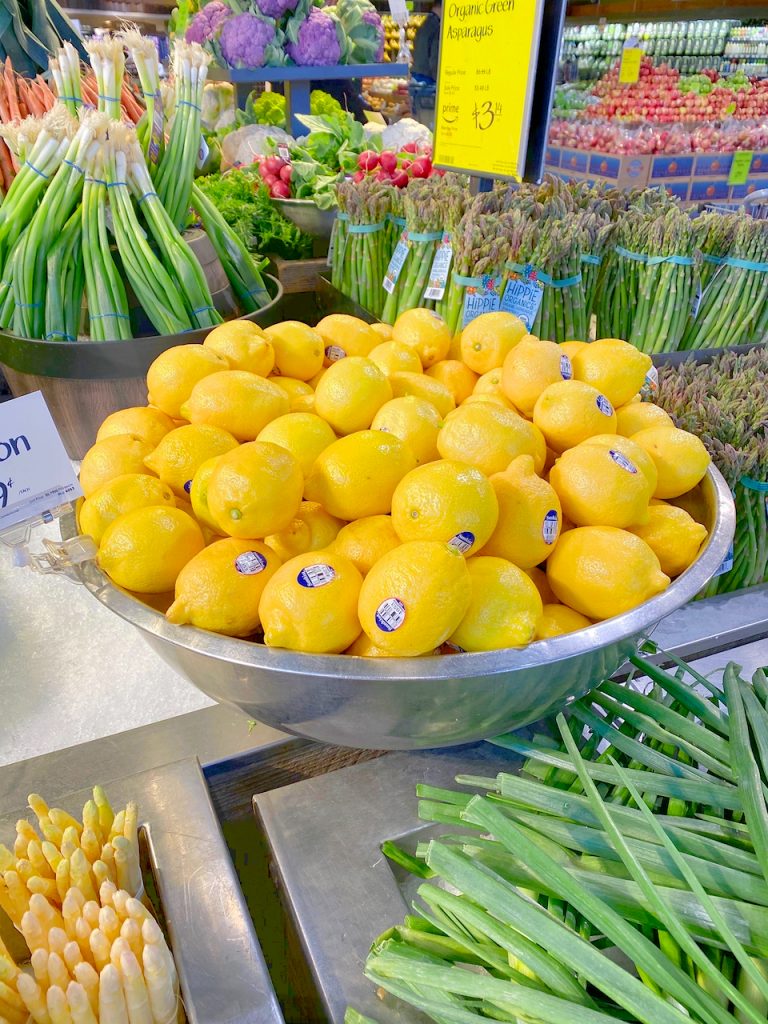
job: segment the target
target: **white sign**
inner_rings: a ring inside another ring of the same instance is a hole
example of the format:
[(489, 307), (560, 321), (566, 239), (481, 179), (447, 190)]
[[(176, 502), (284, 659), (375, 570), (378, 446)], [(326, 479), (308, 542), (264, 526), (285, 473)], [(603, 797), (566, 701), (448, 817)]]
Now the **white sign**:
[(82, 495), (82, 491), (69, 458), (41, 393), (34, 393), (0, 404), (0, 531), (51, 510)]
[(405, 0), (388, 0), (389, 7), (391, 16), (396, 23), (400, 25), (407, 25), (409, 20), (409, 14)]

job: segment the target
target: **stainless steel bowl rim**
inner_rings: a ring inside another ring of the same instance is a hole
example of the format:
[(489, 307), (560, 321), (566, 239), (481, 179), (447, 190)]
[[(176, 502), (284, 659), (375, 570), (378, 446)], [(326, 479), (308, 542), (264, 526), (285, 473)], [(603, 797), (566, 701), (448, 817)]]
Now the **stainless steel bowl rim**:
[[(721, 565), (729, 549), (735, 530), (735, 510), (731, 493), (724, 478), (714, 466), (709, 466), (708, 475), (715, 492), (715, 516), (707, 543), (695, 562), (664, 591), (630, 611), (576, 632), (533, 643), (525, 647), (418, 658), (366, 658), (346, 655), (308, 654), (273, 648), (252, 641), (229, 638), (192, 627), (173, 625), (161, 614), (118, 588), (98, 569), (95, 577), (84, 576), (84, 584), (107, 607), (142, 630), (172, 645), (201, 653), (216, 659), (286, 675), (332, 677), (370, 683), (380, 681), (389, 685), (417, 680), (436, 680), (466, 676), (499, 676), (570, 659), (623, 639), (641, 634), (696, 596)], [(73, 518), (61, 527), (64, 537), (73, 536), (76, 531)]]

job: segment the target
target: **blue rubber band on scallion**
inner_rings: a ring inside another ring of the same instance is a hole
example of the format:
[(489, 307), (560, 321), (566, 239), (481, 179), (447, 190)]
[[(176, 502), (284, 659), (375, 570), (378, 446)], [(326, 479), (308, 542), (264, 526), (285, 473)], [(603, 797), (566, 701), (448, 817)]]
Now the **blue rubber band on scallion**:
[(66, 165), (71, 167), (75, 170), (79, 172), (80, 174), (85, 175), (85, 170), (81, 167), (72, 161), (65, 158), (62, 162)]
[(176, 106), (187, 106), (199, 112), (202, 112), (202, 108), (198, 105), (191, 101), (183, 100), (178, 100)]
[(129, 315), (116, 312), (107, 312), (109, 313), (95, 314), (89, 314), (89, 318), (92, 319), (115, 318), (118, 319), (130, 320)]
[(50, 180), (49, 175), (47, 175), (36, 167), (28, 160), (24, 163), (35, 173), (45, 180)]
[(145, 200), (152, 197), (159, 198), (158, 192), (151, 191), (143, 194), (137, 201), (138, 204), (140, 204)]

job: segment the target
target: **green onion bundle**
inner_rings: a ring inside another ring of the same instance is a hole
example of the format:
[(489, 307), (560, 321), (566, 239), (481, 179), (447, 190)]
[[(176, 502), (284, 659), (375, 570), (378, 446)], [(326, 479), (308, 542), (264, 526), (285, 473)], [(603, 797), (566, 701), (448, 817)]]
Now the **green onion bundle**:
[[(440, 1023), (470, 1024), (491, 1019), (526, 1024), (614, 1024), (618, 1019), (639, 1024), (765, 1024), (768, 1007), (768, 675), (760, 669), (748, 684), (732, 663), (724, 671), (724, 691), (670, 654), (662, 656), (676, 667), (667, 673), (641, 656), (630, 659), (645, 685), (621, 686), (610, 680), (568, 709), (545, 734), (526, 740), (512, 734), (493, 741), (524, 760), (519, 774), (500, 773), (496, 778), (457, 776), (463, 792), (418, 785), (420, 819), (441, 825), (441, 838), (419, 844), (415, 857), (385, 843), (384, 852), (423, 879), (412, 913), (374, 942), (364, 973), (376, 985)], [(350, 1010), (349, 1024), (365, 1019)]]
[(82, 248), (82, 223), (81, 212), (79, 207), (70, 217), (58, 238), (50, 249), (46, 263), (48, 283), (45, 298), (45, 340), (54, 341), (77, 342), (82, 316), (82, 303), (85, 285), (85, 275)]
[(68, 40), (62, 46), (49, 64), (51, 75), (55, 84), (59, 101), (63, 103), (70, 114), (77, 116), (82, 106), (80, 57), (74, 46)]
[(157, 47), (152, 39), (142, 36), (138, 30), (130, 30), (121, 34), (122, 43), (128, 51), (136, 67), (146, 108), (146, 112), (137, 128), (142, 150), (148, 163), (155, 165), (159, 163), (164, 149), (164, 121), (162, 101), (160, 90), (160, 71)]
[(717, 348), (765, 341), (768, 297), (768, 222), (745, 217), (739, 219), (728, 255), (724, 257), (705, 290), (695, 318), (690, 321), (682, 339), (681, 347), (685, 349)]
[(122, 42), (119, 38), (107, 34), (97, 38), (92, 38), (85, 44), (96, 80), (98, 97), (98, 111), (109, 115), (112, 120), (118, 121), (122, 118), (121, 96), (125, 65), (125, 58)]

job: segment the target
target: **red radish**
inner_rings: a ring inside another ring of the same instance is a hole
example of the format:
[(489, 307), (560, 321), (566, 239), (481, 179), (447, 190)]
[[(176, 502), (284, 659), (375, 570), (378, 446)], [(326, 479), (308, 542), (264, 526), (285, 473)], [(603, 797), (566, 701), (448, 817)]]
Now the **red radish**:
[(280, 179), (285, 183), (290, 183), (292, 176), (292, 166), (289, 164), (285, 164), (281, 169), (279, 175)]
[(268, 177), (273, 176), (269, 170), (266, 165), (266, 161), (262, 160), (259, 164), (258, 170), (260, 175), (266, 181)]
[(410, 142), (402, 146), (402, 152), (414, 154), (418, 152), (418, 147), (416, 142)]
[(366, 172), (362, 170), (358, 170), (352, 177), (353, 183), (358, 183), (365, 179), (366, 175)]
[(377, 181), (385, 181), (390, 182), (392, 179), (390, 174), (386, 171), (382, 169), (379, 169), (373, 178)]
[(280, 179), (274, 175), (268, 173), (263, 176), (264, 183), (271, 189)]
[(273, 155), (266, 158), (262, 164), (270, 174), (277, 176), (285, 164), (285, 162), (278, 156)]
[(380, 156), (380, 164), (382, 169), (389, 173), (393, 173), (397, 167), (397, 157), (395, 153), (391, 151), (383, 151)]
[(270, 190), (272, 198), (283, 198), (287, 199), (290, 198), (290, 187), (283, 181), (276, 179)]
[(412, 175), (417, 178), (428, 178), (432, 169), (431, 161), (426, 157), (421, 157), (414, 161), (411, 168)]
[(408, 171), (412, 165), (412, 161), (408, 159), (403, 159), (400, 164), (400, 168), (405, 171)]
[(403, 188), (407, 186), (410, 179), (405, 170), (399, 169), (392, 174), (391, 181), (393, 185), (399, 188)]
[(379, 155), (373, 151), (368, 150), (361, 153), (358, 157), (358, 167), (362, 170), (371, 171), (376, 169), (379, 165)]

